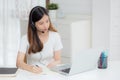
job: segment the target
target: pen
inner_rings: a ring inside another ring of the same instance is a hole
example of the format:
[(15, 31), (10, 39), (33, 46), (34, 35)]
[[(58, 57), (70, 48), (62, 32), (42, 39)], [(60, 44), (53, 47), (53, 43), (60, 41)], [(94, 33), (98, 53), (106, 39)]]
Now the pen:
[(38, 65), (35, 66), (40, 67)]
[[(46, 73), (42, 73), (41, 75), (48, 75)], [(37, 64), (36, 67), (39, 67)]]

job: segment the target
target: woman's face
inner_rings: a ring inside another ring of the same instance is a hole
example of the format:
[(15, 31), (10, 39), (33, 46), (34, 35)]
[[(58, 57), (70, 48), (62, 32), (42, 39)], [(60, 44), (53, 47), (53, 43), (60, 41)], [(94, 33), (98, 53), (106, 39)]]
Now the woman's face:
[(37, 31), (46, 33), (48, 30), (50, 24), (49, 17), (46, 15), (45, 15), (41, 18), (43, 19), (38, 20), (40, 21), (35, 22), (35, 25), (37, 29)]

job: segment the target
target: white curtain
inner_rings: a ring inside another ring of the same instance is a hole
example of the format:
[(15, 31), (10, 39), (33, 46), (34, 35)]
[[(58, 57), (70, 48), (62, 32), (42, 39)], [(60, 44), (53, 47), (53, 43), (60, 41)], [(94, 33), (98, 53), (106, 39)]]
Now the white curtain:
[(18, 51), (21, 33), (20, 31), (22, 31), (19, 29), (22, 29), (20, 25), (20, 23), (21, 19), (25, 19), (27, 18), (28, 20), (28, 16), (30, 9), (31, 11), (31, 8), (37, 5), (43, 6), (44, 7), (46, 6), (45, 3), (46, 0), (0, 0), (0, 67), (3, 66), (16, 66), (16, 59)]
[(18, 18), (14, 17), (15, 13), (12, 12), (15, 11), (15, 0), (0, 0), (0, 56), (1, 54), (0, 59), (0, 66), (15, 66), (16, 64), (16, 57), (18, 49), (20, 38), (20, 22)]

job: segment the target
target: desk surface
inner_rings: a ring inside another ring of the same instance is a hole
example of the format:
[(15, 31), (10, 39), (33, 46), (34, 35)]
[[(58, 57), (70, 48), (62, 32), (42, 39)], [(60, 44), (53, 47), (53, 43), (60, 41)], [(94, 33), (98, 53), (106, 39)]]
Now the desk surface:
[(48, 71), (46, 69), (47, 73), (37, 74), (31, 73), (27, 71), (19, 69), (18, 73), (16, 77), (0, 77), (0, 80), (119, 80), (120, 78), (120, 74), (119, 76), (120, 72), (120, 61), (113, 61), (108, 63), (108, 68), (106, 69), (97, 69), (81, 73), (80, 73), (76, 75), (67, 77), (54, 72)]

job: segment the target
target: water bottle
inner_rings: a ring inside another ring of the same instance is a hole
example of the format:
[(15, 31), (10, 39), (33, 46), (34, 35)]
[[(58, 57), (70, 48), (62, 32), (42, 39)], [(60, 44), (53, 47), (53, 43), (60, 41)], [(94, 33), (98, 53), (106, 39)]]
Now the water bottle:
[(99, 58), (98, 64), (98, 68), (102, 69), (106, 69), (107, 67), (107, 61), (108, 55), (107, 57), (107, 52), (103, 51), (102, 53), (101, 51), (101, 54)]

